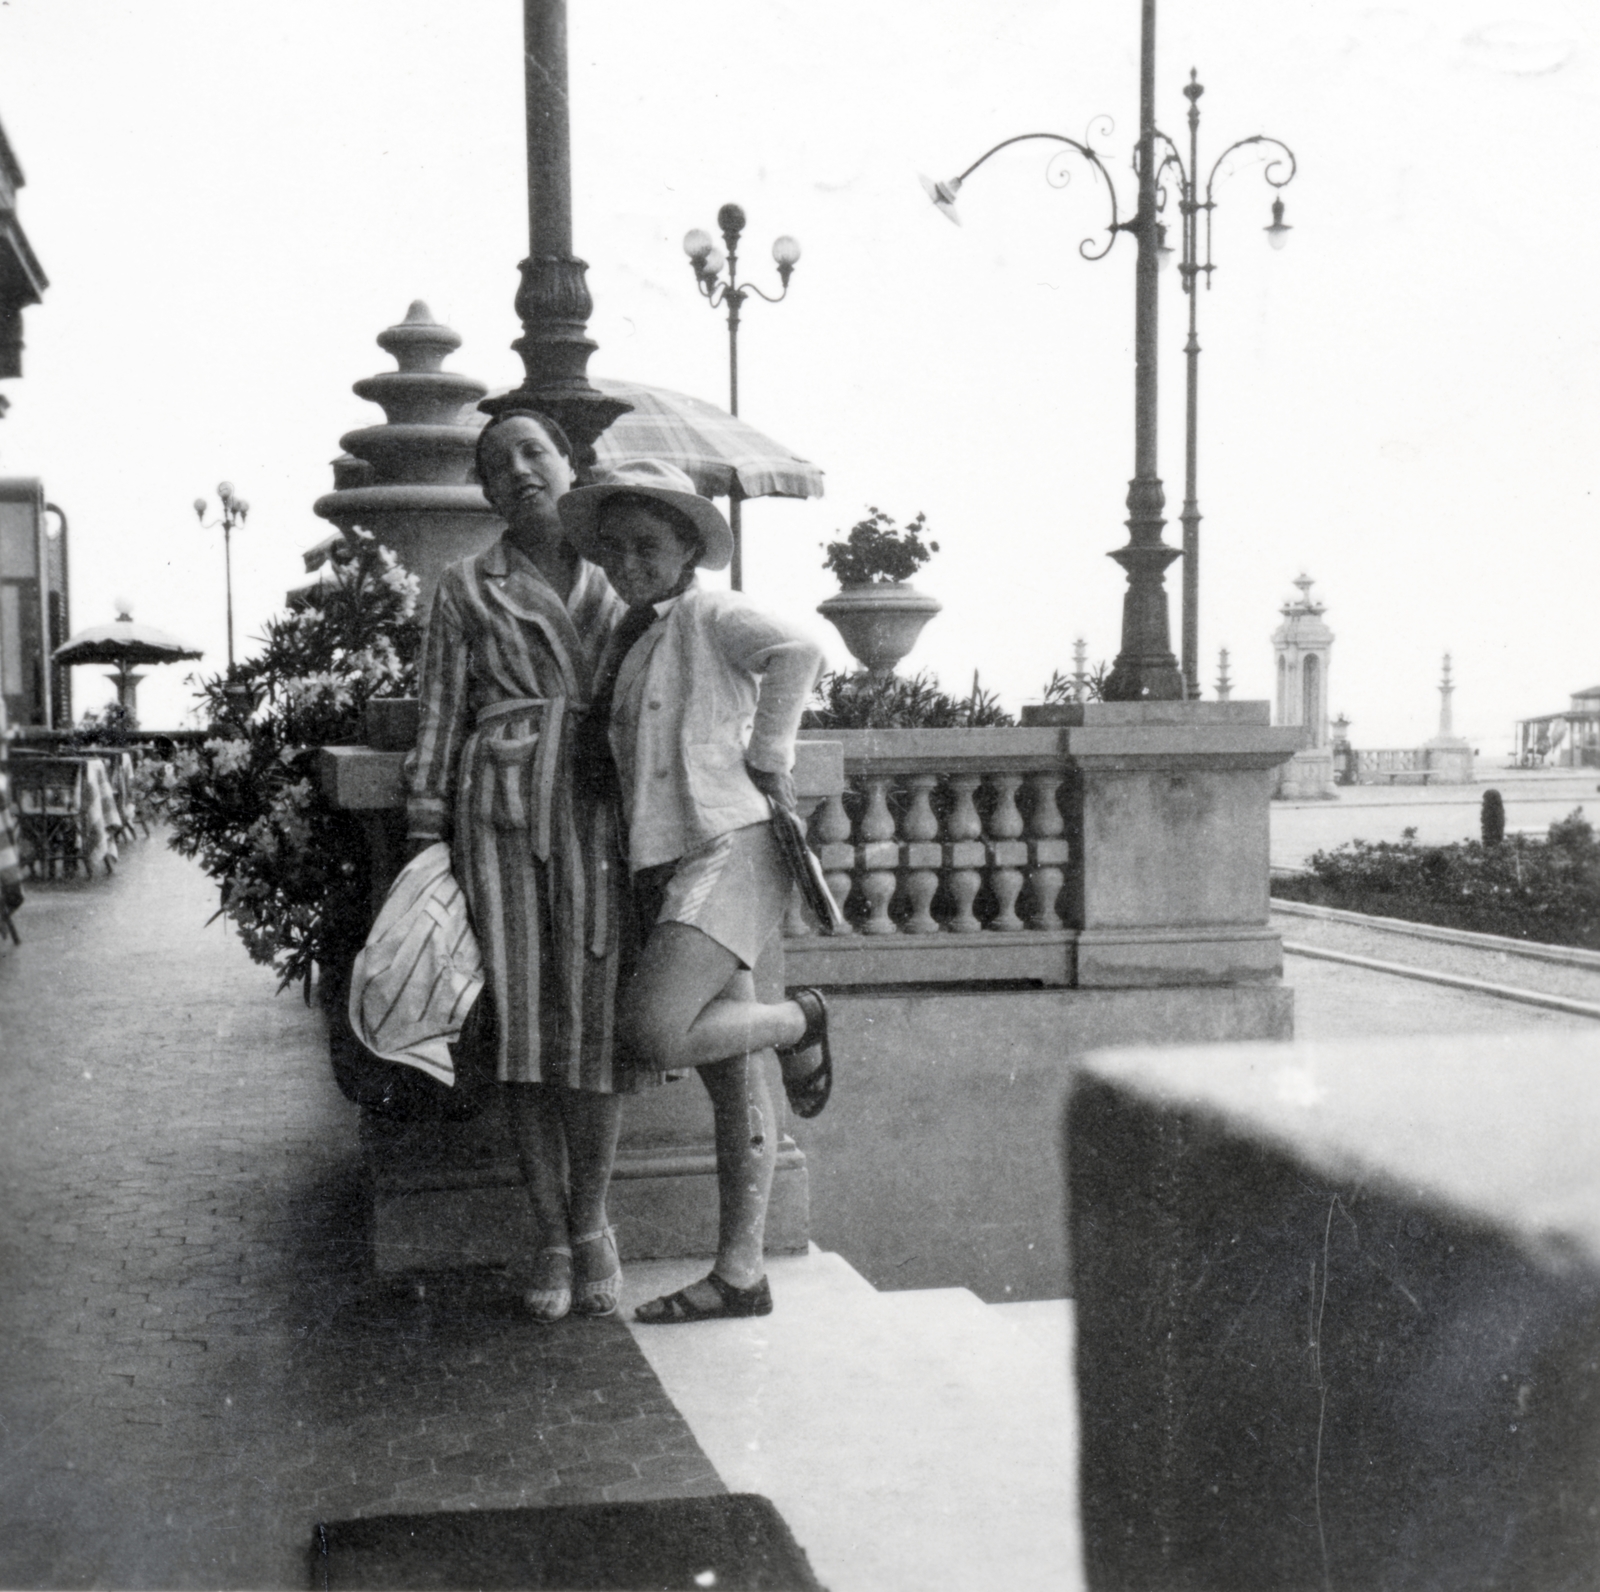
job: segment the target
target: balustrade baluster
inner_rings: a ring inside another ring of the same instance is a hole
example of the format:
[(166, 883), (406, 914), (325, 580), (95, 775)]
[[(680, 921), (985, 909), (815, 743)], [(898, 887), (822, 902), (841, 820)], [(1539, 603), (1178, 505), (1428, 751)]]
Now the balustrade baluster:
[(995, 795), (995, 803), (987, 826), (992, 862), (989, 872), (989, 884), (997, 905), (996, 914), (986, 926), (990, 931), (1011, 932), (1023, 930), (1025, 925), (1014, 909), (1024, 883), (1023, 866), (1028, 862), (1028, 846), (1021, 838), (1025, 826), (1015, 798), (1023, 780), (1020, 774), (998, 773), (987, 776)]
[(940, 925), (932, 915), (931, 906), (939, 886), (939, 868), (943, 858), (943, 848), (938, 842), (938, 822), (932, 808), (931, 797), (939, 778), (936, 774), (916, 773), (907, 777), (910, 801), (901, 825), (906, 868), (905, 893), (910, 912), (901, 930), (908, 934), (934, 934), (940, 932)]
[(1065, 881), (1065, 866), (1069, 858), (1069, 845), (1065, 838), (1065, 822), (1056, 799), (1064, 777), (1058, 770), (1034, 772), (1025, 778), (1030, 800), (1027, 830), (1032, 869), (1029, 879), (1029, 908), (1026, 925), (1032, 930), (1050, 930), (1061, 926), (1057, 906)]
[(951, 803), (945, 824), (947, 839), (946, 858), (948, 891), (953, 911), (948, 927), (952, 933), (978, 933), (982, 927), (973, 911), (973, 904), (981, 885), (981, 869), (987, 855), (983, 840), (983, 826), (973, 798), (982, 776), (957, 772), (948, 777)]
[(867, 801), (860, 828), (861, 842), (857, 848), (859, 886), (870, 913), (860, 927), (864, 935), (887, 935), (899, 932), (890, 914), (890, 905), (896, 889), (899, 847), (895, 838), (895, 824), (886, 799), (894, 777), (889, 775), (867, 775), (864, 780)]
[[(841, 793), (834, 793), (824, 797), (813, 819), (811, 833), (824, 874), (824, 878), (840, 909), (843, 913), (852, 888), (855, 851), (851, 841), (851, 822)], [(854, 932), (853, 927), (836, 931), (842, 933)]]

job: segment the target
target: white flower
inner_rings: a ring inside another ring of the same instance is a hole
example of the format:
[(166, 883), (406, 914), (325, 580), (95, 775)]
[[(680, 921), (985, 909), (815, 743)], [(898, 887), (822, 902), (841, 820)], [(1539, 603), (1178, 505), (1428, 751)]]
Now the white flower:
[(219, 775), (229, 775), (247, 766), (251, 758), (251, 747), (249, 741), (216, 739), (204, 742), (204, 749), (211, 754), (214, 771)]

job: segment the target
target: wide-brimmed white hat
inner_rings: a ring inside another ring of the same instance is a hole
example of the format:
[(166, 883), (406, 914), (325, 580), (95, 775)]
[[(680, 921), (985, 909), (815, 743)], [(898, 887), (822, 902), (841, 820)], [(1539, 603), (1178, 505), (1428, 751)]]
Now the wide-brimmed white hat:
[(606, 500), (622, 493), (656, 499), (678, 511), (696, 527), (703, 550), (697, 561), (701, 567), (714, 570), (726, 567), (732, 559), (733, 535), (721, 512), (710, 500), (697, 494), (690, 476), (667, 462), (646, 459), (615, 466), (589, 485), (571, 490), (560, 498), (557, 506), (568, 541), (582, 556), (595, 561), (598, 549), (598, 519)]

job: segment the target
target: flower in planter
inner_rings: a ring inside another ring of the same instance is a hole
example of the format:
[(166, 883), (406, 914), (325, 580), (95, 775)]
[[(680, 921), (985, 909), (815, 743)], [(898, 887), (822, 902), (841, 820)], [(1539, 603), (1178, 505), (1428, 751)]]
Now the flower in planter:
[(866, 518), (857, 522), (843, 539), (824, 544), (824, 567), (835, 575), (842, 589), (907, 581), (940, 549), (937, 541), (924, 542), (925, 516), (920, 512), (906, 527), (898, 529), (893, 518), (871, 505)]

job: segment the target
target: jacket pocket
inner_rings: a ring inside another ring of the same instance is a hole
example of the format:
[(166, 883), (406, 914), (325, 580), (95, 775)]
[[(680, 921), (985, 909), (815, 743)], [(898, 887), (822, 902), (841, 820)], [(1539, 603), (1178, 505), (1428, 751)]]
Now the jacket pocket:
[(541, 736), (538, 731), (528, 735), (489, 739), (484, 742), (491, 784), (490, 820), (496, 829), (525, 830), (531, 828), (534, 806), (533, 767)]
[(690, 743), (685, 749), (686, 769), (689, 794), (698, 808), (708, 812), (747, 805), (753, 796), (759, 797), (746, 771), (743, 746), (735, 742)]

